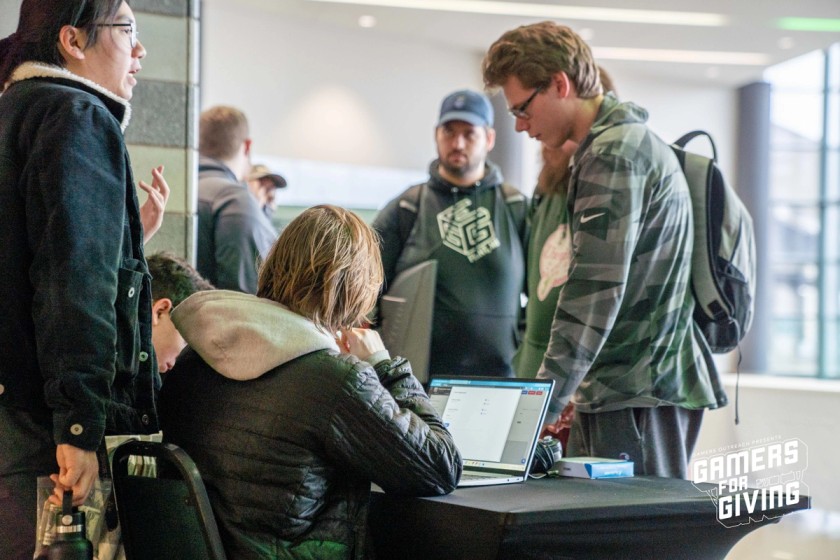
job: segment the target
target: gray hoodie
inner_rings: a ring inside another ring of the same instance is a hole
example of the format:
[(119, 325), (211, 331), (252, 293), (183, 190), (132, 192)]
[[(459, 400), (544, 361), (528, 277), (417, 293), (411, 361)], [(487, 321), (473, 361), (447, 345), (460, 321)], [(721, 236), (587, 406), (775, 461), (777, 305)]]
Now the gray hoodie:
[(173, 322), (188, 344), (216, 371), (228, 378), (241, 381), (254, 379), (282, 364), (314, 351), (326, 349), (339, 351), (334, 338), (319, 328), (312, 322), (274, 301), (239, 292), (227, 290), (211, 290), (196, 293), (178, 305), (172, 313)]

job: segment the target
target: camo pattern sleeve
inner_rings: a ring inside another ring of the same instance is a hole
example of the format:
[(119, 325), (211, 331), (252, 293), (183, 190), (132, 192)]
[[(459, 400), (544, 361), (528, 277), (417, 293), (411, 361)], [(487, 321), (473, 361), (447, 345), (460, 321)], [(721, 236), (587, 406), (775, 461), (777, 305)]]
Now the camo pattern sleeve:
[(585, 412), (604, 412), (629, 407), (669, 404), (691, 408), (703, 408), (714, 402), (705, 357), (694, 333), (692, 315), (694, 303), (689, 284), (693, 239), (690, 200), (685, 180), (669, 147), (640, 122), (624, 122), (597, 133), (587, 149), (576, 154), (570, 188), (572, 251), (568, 280), (560, 291), (548, 348), (538, 375), (555, 377), (558, 385), (550, 409), (552, 419), (575, 396), (576, 409)]

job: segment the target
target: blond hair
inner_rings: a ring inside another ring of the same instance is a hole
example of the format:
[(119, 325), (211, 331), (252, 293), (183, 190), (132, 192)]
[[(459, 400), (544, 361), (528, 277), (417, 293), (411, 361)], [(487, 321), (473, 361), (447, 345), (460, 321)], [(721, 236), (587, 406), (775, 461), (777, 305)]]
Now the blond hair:
[(516, 77), (525, 88), (545, 87), (551, 82), (555, 74), (563, 71), (575, 85), (578, 98), (592, 98), (602, 93), (601, 86), (596, 65), (589, 46), (571, 28), (549, 21), (545, 21), (540, 23), (519, 27), (505, 33), (491, 45), (482, 62), (482, 69), (485, 86), (490, 88), (503, 86), (510, 77)]
[(242, 145), (249, 136), (249, 127), (247, 119), (244, 113), (238, 109), (228, 106), (216, 106), (203, 111), (200, 116), (199, 129), (199, 155), (221, 160), (227, 160), (234, 157)]
[(361, 326), (365, 321), (365, 316), (374, 308), (383, 280), (383, 273), (378, 236), (358, 215), (345, 209), (331, 205), (320, 205), (305, 210), (285, 228), (260, 269), (257, 295), (281, 303), (293, 311), (309, 319), (328, 332), (336, 332), (339, 328)]
[(598, 65), (599, 78), (601, 82), (603, 93), (612, 92), (617, 97), (619, 97), (613, 81), (609, 73), (602, 66)]

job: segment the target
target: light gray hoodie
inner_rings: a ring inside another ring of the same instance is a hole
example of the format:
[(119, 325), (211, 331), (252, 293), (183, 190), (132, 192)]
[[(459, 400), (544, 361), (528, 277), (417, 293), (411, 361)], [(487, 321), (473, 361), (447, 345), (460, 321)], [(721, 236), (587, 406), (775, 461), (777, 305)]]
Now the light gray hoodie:
[(185, 300), (172, 311), (172, 319), (176, 327), (189, 345), (215, 370), (227, 378), (242, 381), (254, 379), (280, 365), (312, 352), (324, 349), (338, 350), (334, 337), (320, 329), (312, 322), (274, 301), (239, 292), (226, 290), (210, 290), (196, 293)]

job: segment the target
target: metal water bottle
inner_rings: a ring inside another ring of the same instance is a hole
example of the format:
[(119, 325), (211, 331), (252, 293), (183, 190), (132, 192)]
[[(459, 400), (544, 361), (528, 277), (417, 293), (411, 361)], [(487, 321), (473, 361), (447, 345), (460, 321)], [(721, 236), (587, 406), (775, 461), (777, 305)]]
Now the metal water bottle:
[(55, 527), (55, 536), (47, 551), (47, 560), (93, 560), (93, 544), (86, 538), (85, 513), (72, 506), (72, 490), (64, 491), (62, 509), (56, 514)]

